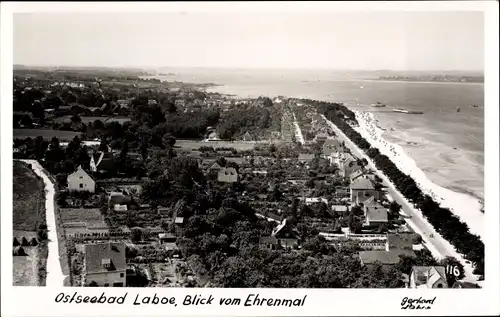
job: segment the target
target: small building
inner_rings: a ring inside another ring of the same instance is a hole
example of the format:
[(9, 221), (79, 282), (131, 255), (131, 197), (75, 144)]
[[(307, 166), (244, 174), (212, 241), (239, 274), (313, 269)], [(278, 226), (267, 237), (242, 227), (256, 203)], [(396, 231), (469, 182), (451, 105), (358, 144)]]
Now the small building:
[(115, 211), (121, 212), (129, 210), (128, 209), (127, 205), (125, 205), (115, 204), (113, 210), (114, 208), (114, 212)]
[(243, 141), (253, 141), (254, 139), (252, 135), (247, 131), (244, 135), (243, 137)]
[(395, 250), (413, 250), (413, 241), (415, 237), (415, 234), (409, 233), (396, 233), (398, 234), (389, 233), (388, 235), (387, 233), (386, 251)]
[(301, 163), (309, 164), (314, 158), (315, 157), (314, 154), (306, 154), (301, 153), (298, 157), (298, 161)]
[(343, 146), (342, 145), (337, 139), (329, 138), (323, 144), (322, 149), (322, 153), (324, 156), (328, 156), (334, 153), (335, 153), (339, 152), (343, 150)]
[(109, 207), (114, 209), (114, 206), (117, 205), (124, 205), (128, 206), (132, 201), (132, 199), (128, 196), (127, 196), (120, 192), (111, 192), (108, 198), (108, 205)]
[(176, 236), (169, 233), (159, 233), (158, 236), (158, 238), (160, 242), (160, 244), (169, 243), (175, 243), (177, 238)]
[(271, 237), (274, 237), (276, 239), (276, 243), (282, 247), (286, 248), (290, 248), (298, 245), (299, 237), (298, 233), (292, 228), (285, 218), (273, 231)]
[(409, 278), (409, 288), (423, 288), (427, 289), (434, 288), (448, 288), (447, 280), (444, 266), (414, 266), (411, 271)]
[(371, 197), (374, 197), (374, 199), (379, 199), (379, 192), (375, 188), (373, 184), (369, 179), (363, 178), (357, 178), (351, 183), (350, 188), (350, 197), (352, 202), (357, 204), (361, 204), (367, 200)]
[(175, 217), (174, 222), (175, 232), (176, 236), (181, 236), (186, 223), (187, 218), (185, 217)]
[(230, 183), (234, 183), (238, 181), (238, 174), (236, 170), (234, 168), (230, 167), (228, 168), (221, 168), (218, 173), (218, 180), (219, 182)]
[(276, 249), (277, 244), (277, 240), (275, 237), (269, 236), (265, 236), (267, 237), (261, 237), (259, 240), (259, 245), (265, 247), (269, 249)]
[(320, 133), (315, 136), (313, 141), (316, 143), (322, 143), (326, 141), (329, 137), (330, 136), (326, 133)]
[(95, 285), (101, 287), (124, 287), (126, 284), (126, 268), (125, 243), (98, 243), (96, 244), (89, 244), (85, 245), (85, 265), (84, 270), (85, 274), (84, 279), (85, 280), (84, 285), (89, 286)]
[(365, 175), (366, 173), (366, 172), (360, 169), (360, 170), (355, 171), (349, 175), (349, 178), (352, 183), (355, 179), (356, 179)]
[(111, 171), (114, 167), (114, 158), (112, 153), (110, 152), (104, 152), (100, 151), (91, 155), (90, 166), (92, 172), (107, 172)]
[(81, 166), (78, 166), (77, 170), (73, 173), (67, 176), (67, 182), (68, 186), (67, 187), (70, 192), (86, 192), (95, 193), (95, 181), (85, 172)]
[(368, 226), (375, 226), (384, 225), (388, 224), (388, 218), (387, 209), (381, 205), (376, 201), (373, 196), (364, 201), (364, 206), (365, 224)]

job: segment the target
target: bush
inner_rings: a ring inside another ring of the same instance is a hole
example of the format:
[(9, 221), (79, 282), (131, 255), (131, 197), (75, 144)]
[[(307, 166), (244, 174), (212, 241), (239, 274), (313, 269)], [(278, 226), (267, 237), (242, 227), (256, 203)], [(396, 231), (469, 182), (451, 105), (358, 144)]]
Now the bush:
[(14, 256), (27, 256), (27, 255), (23, 248), (22, 247), (18, 247), (14, 250), (13, 255)]
[(16, 237), (14, 237), (13, 240), (13, 246), (15, 247), (20, 245), (20, 244)]
[(33, 246), (37, 246), (38, 244), (38, 242), (36, 238), (34, 237), (33, 237), (30, 242), (30, 245)]
[(21, 245), (24, 246), (29, 246), (29, 243), (25, 237), (23, 237), (21, 241)]

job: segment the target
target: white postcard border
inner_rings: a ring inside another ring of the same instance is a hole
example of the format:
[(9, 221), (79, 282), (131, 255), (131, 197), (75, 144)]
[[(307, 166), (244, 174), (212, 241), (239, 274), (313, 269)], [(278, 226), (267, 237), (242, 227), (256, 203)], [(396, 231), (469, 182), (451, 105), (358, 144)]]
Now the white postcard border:
[[(499, 122), (498, 79), (498, 3), (492, 1), (460, 2), (345, 2), (333, 3), (323, 2), (307, 3), (303, 2), (239, 3), (91, 3), (1, 3), (1, 66), (1, 165), (2, 184), (1, 191), (2, 228), (1, 269), (2, 316), (123, 316), (136, 315), (140, 316), (191, 315), (239, 315), (243, 316), (270, 315), (304, 316), (309, 315), (322, 316), (343, 315), (347, 316), (372, 315), (473, 315), (500, 314), (498, 301), (500, 297), (499, 286), (499, 186), (498, 126)], [(77, 11), (135, 12), (146, 11), (209, 11), (213, 12), (242, 10), (299, 12), (320, 10), (351, 11), (361, 10), (386, 11), (410, 10), (429, 11), (451, 11), (476, 10), (485, 12), (485, 147), (485, 205), (487, 222), (486, 257), (485, 269), (487, 278), (483, 289), (467, 291), (461, 290), (450, 290), (358, 289), (343, 290), (287, 289), (218, 289), (114, 288), (84, 288), (12, 287), (12, 280), (12, 147), (11, 143), (12, 137), (12, 12), (20, 12)], [(304, 307), (269, 307), (221, 306), (217, 304), (220, 297), (239, 297), (243, 301), (251, 293), (264, 297), (284, 298), (302, 298), (307, 295)], [(55, 297), (62, 292), (69, 294), (78, 293), (98, 297), (104, 292), (109, 295), (121, 296), (128, 291), (127, 304), (71, 304), (55, 303)], [(178, 306), (162, 305), (133, 305), (135, 294), (144, 297), (155, 293), (165, 297), (176, 296)], [(430, 310), (401, 310), (401, 302), (404, 297), (436, 299)], [(216, 299), (211, 306), (182, 306), (182, 300), (186, 294), (212, 294)]]

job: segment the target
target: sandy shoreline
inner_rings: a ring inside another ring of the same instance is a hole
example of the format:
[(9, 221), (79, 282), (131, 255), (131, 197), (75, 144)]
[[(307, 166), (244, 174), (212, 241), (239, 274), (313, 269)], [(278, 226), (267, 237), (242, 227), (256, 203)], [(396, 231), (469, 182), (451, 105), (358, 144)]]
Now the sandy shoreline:
[(381, 153), (389, 157), (394, 164), (403, 172), (411, 176), (417, 183), (422, 192), (429, 195), (443, 207), (448, 208), (464, 222), (468, 224), (471, 232), (483, 238), (484, 213), (480, 212), (481, 205), (478, 199), (472, 196), (451, 191), (432, 182), (423, 171), (419, 169), (415, 161), (405, 153), (404, 149), (399, 145), (388, 142), (383, 138), (384, 131), (378, 127), (375, 117), (372, 113), (354, 110), (360, 127), (354, 129), (359, 133), (374, 147), (378, 148)]

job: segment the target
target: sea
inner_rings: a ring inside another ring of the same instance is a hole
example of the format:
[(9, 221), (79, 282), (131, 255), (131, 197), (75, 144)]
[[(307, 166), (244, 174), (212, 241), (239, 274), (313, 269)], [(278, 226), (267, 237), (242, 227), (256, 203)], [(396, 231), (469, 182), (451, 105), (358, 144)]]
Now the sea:
[[(385, 130), (383, 137), (388, 142), (399, 144), (433, 183), (452, 191), (466, 194), (478, 199), (484, 200), (484, 84), (480, 83), (407, 82), (375, 80), (380, 76), (384, 76), (384, 71), (374, 72), (333, 71), (317, 70), (260, 70), (193, 68), (169, 68), (160, 70), (169, 76), (153, 76), (161, 80), (200, 83), (212, 83), (216, 85), (207, 89), (208, 91), (234, 95), (239, 97), (280, 96), (339, 102), (354, 110), (359, 110), (373, 113), (380, 127)], [(423, 111), (423, 115), (411, 115), (393, 112), (392, 108)], [(377, 102), (387, 104), (382, 108), (372, 107)]]

